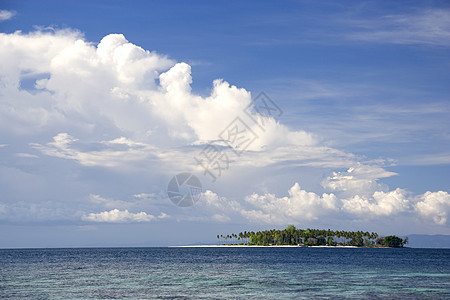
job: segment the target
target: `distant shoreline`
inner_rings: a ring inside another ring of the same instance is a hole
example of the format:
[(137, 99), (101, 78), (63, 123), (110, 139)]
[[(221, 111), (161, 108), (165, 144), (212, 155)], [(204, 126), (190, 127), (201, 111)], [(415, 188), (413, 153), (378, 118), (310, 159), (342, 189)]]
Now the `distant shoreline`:
[(379, 236), (377, 232), (359, 231), (348, 231), (340, 230), (337, 231), (329, 229), (298, 229), (292, 224), (281, 230), (277, 229), (273, 229), (255, 232), (251, 231), (245, 231), (237, 233), (225, 234), (216, 234), (217, 243), (223, 246), (234, 245), (250, 245), (277, 246), (282, 245), (302, 247), (303, 246), (313, 246), (326, 248), (329, 247), (342, 248), (377, 247), (383, 248), (387, 247), (398, 248), (402, 247), (408, 243), (408, 237), (401, 238), (394, 235), (384, 236)]
[[(288, 245), (184, 245), (180, 246), (168, 246), (171, 248), (223, 248), (238, 247), (259, 248), (268, 247), (275, 248), (280, 247), (282, 248), (286, 247), (307, 248), (364, 248), (364, 247), (352, 246), (344, 246), (340, 245), (334, 246), (308, 246)], [(389, 248), (387, 247), (366, 247), (367, 248)]]

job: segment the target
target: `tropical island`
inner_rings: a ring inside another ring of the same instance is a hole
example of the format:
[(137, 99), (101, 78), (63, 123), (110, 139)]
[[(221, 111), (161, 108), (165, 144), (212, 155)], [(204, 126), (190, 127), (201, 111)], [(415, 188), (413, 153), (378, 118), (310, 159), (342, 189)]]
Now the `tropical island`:
[(400, 248), (408, 243), (408, 236), (403, 239), (394, 235), (384, 236), (380, 236), (375, 232), (353, 231), (339, 231), (316, 229), (297, 229), (294, 225), (290, 225), (281, 231), (276, 229), (254, 232), (249, 232), (245, 231), (237, 234), (216, 235), (220, 245), (265, 246), (325, 246), (334, 247), (385, 247)]

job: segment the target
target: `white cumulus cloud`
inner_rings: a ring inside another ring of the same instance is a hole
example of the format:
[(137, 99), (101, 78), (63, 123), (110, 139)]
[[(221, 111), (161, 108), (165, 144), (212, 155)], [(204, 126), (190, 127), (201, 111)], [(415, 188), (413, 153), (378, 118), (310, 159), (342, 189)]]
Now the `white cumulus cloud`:
[(339, 207), (335, 195), (325, 193), (321, 196), (301, 189), (299, 184), (295, 183), (288, 191), (289, 196), (281, 197), (268, 193), (261, 195), (255, 193), (245, 197), (245, 201), (240, 202), (222, 197), (211, 191), (207, 190), (202, 195), (202, 205), (210, 212), (216, 216), (213, 220), (243, 219), (243, 218), (254, 223), (281, 224), (296, 222), (300, 220), (314, 220), (322, 216), (338, 211)]
[[(137, 160), (146, 158), (145, 153), (151, 152), (150, 145), (161, 149), (161, 160), (169, 147), (176, 149), (181, 146), (205, 144), (222, 139), (229, 141), (230, 137), (225, 134), (219, 137), (236, 117), (240, 118), (257, 137), (246, 149), (251, 151), (264, 153), (274, 151), (269, 155), (253, 159), (266, 165), (272, 163), (274, 159), (306, 159), (311, 162), (311, 155), (305, 152), (314, 152), (324, 160), (335, 161), (339, 153), (333, 154), (334, 150), (320, 147), (312, 134), (301, 130), (293, 131), (273, 118), (265, 118), (263, 130), (254, 120), (260, 120), (254, 112), (250, 116), (243, 111), (253, 102), (251, 92), (219, 79), (213, 82), (211, 94), (205, 98), (191, 92), (191, 66), (183, 62), (177, 63), (163, 55), (143, 49), (131, 43), (122, 34), (111, 34), (103, 38), (98, 45), (87, 42), (79, 32), (66, 30), (65, 31), (0, 34), (0, 61), (3, 67), (0, 76), (5, 88), (0, 91), (0, 128), (12, 128), (15, 134), (30, 135), (37, 133), (53, 136), (54, 142), (30, 144), (47, 155), (74, 160), (86, 166), (118, 166), (117, 160), (125, 158)], [(125, 151), (88, 151), (71, 148), (75, 142), (85, 143), (86, 139), (111, 145), (115, 139), (126, 140), (121, 144), (130, 147)], [(34, 83), (34, 87), (25, 87), (20, 83), (25, 79)], [(112, 138), (105, 142), (105, 133)], [(54, 133), (54, 128), (60, 128), (59, 132)], [(291, 152), (289, 158), (285, 157), (287, 152)]]
[[(247, 148), (247, 157), (235, 163), (244, 166), (266, 166), (289, 161), (299, 166), (334, 167), (347, 167), (355, 163), (355, 157), (351, 154), (320, 145), (314, 134), (301, 130), (293, 131), (273, 118), (265, 118), (263, 130), (254, 120), (261, 120), (253, 113), (251, 119), (244, 111), (252, 101), (252, 95), (246, 90), (232, 85), (221, 79), (213, 81), (211, 94), (204, 98), (191, 92), (191, 67), (185, 63), (177, 63), (163, 55), (143, 49), (129, 42), (120, 34), (112, 34), (103, 38), (98, 45), (85, 41), (79, 32), (67, 31), (1, 34), (0, 61), (5, 64), (1, 76), (6, 88), (1, 91), (0, 128), (11, 128), (17, 135), (31, 135), (37, 132), (48, 140), (30, 143), (32, 147), (47, 155), (76, 161), (85, 166), (119, 167), (146, 160), (158, 160), (168, 165), (181, 166), (188, 170), (201, 169), (192, 158), (201, 150), (185, 149), (190, 145), (204, 145), (210, 141), (222, 145), (221, 138), (228, 140), (226, 128), (237, 116), (258, 136)], [(35, 81), (33, 90), (24, 89), (19, 82), (25, 79)], [(93, 144), (90, 149), (79, 145)]]
[(113, 209), (113, 210), (96, 213), (90, 213), (82, 217), (82, 220), (86, 221), (97, 222), (119, 223), (138, 222), (149, 222), (158, 219), (163, 219), (169, 217), (165, 213), (161, 213), (160, 215), (156, 217), (145, 212), (132, 213), (127, 210), (122, 211), (117, 209)]
[[(355, 218), (360, 220), (379, 219), (400, 214), (414, 219), (419, 215), (438, 225), (446, 225), (448, 215), (450, 211), (450, 195), (445, 191), (429, 192), (419, 196), (420, 201), (415, 204), (414, 197), (405, 190), (398, 188), (391, 191), (377, 191), (368, 196), (356, 194), (349, 198), (342, 198), (335, 195), (325, 193), (321, 195), (303, 189), (296, 182), (288, 191), (288, 196), (280, 197), (270, 193), (259, 194), (255, 193), (248, 196), (241, 202), (223, 197), (209, 190), (202, 194), (202, 201), (199, 205), (211, 215), (219, 215), (221, 220), (236, 220), (244, 218), (251, 222), (259, 224), (273, 224), (282, 225), (290, 223), (296, 224), (305, 220), (309, 221), (332, 217), (336, 219), (342, 219)], [(218, 221), (217, 217), (210, 220)]]
[(279, 198), (272, 194), (266, 194), (262, 195), (254, 194), (246, 197), (245, 201), (253, 206), (253, 210), (242, 212), (246, 217), (254, 221), (259, 221), (264, 220), (270, 223), (280, 223), (303, 219), (309, 220), (316, 219), (320, 216), (327, 214), (337, 209), (336, 198), (334, 194), (327, 194), (325, 193), (321, 196), (314, 193), (303, 190), (297, 182), (288, 191), (289, 196)]
[(410, 206), (410, 201), (406, 197), (406, 191), (398, 188), (396, 190), (388, 192), (378, 191), (373, 193), (372, 197), (369, 197), (357, 195), (349, 199), (342, 200), (342, 209), (347, 212), (363, 215), (369, 217), (373, 215), (377, 216), (382, 215), (388, 216), (394, 214), (408, 210)]
[(450, 194), (444, 191), (432, 192), (429, 191), (419, 197), (420, 201), (416, 203), (415, 208), (418, 213), (422, 216), (430, 219), (437, 224), (442, 225), (446, 225), (448, 216), (450, 213)]

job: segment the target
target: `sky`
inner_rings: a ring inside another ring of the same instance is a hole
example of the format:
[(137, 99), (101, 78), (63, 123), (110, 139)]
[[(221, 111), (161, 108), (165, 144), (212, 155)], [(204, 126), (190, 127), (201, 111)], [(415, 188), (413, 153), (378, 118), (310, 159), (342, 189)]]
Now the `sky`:
[[(376, 231), (380, 234), (450, 234), (450, 5), (446, 1), (24, 1), (1, 0), (0, 10), (0, 247), (162, 246), (216, 242), (216, 235), (284, 227), (290, 224), (303, 228)], [(194, 205), (180, 207), (171, 200), (173, 180), (179, 180), (181, 196), (191, 192)], [(181, 182), (188, 178), (197, 178), (201, 188), (193, 180), (188, 187)]]

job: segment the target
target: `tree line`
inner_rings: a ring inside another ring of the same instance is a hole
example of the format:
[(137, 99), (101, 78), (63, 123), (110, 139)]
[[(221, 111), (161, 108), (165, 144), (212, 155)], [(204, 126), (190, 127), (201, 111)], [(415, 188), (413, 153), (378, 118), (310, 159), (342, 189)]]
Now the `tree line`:
[(274, 229), (256, 232), (250, 231), (241, 232), (237, 234), (233, 233), (225, 235), (216, 235), (220, 245), (259, 245), (263, 246), (280, 245), (320, 246), (356, 246), (360, 247), (364, 246), (373, 247), (403, 247), (408, 241), (407, 236), (403, 239), (393, 235), (382, 237), (375, 232), (353, 231), (340, 231), (316, 229), (298, 229), (293, 225), (289, 225), (285, 229), (281, 230)]

